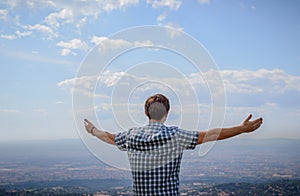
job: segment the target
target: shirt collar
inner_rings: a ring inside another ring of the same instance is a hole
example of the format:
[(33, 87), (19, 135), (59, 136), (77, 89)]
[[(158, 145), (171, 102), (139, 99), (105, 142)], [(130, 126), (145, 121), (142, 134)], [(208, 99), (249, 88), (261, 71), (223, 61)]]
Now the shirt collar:
[(149, 120), (148, 125), (152, 125), (163, 126), (165, 124), (158, 122), (150, 122)]

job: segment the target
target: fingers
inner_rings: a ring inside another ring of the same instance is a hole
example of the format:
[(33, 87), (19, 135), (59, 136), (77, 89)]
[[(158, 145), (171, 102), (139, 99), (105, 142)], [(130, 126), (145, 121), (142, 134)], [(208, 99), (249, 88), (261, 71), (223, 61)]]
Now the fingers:
[(84, 119), (84, 125), (87, 126), (88, 126), (89, 122), (87, 119)]
[[(263, 118), (258, 118), (254, 120), (253, 119), (252, 123), (257, 123), (258, 122), (262, 123), (263, 122)], [(252, 114), (251, 114), (244, 120), (244, 124), (245, 123), (249, 122), (252, 117)]]
[(244, 120), (243, 125), (246, 131), (244, 132), (251, 132), (259, 128), (263, 122), (263, 119), (262, 118), (258, 118), (252, 121), (249, 120), (252, 118), (252, 114), (251, 114)]
[(260, 125), (263, 121), (263, 119), (262, 118), (258, 118), (254, 120), (253, 123), (260, 123)]
[(93, 125), (89, 120), (85, 119), (84, 118), (84, 122), (85, 126), (92, 125)]
[(257, 123), (253, 125), (254, 130), (258, 129), (261, 125), (263, 123)]
[(252, 117), (252, 114), (248, 114), (250, 115), (244, 120), (244, 123), (248, 122), (248, 120), (249, 122)]
[(261, 118), (257, 118), (259, 119), (254, 119), (256, 120), (252, 121), (252, 126), (254, 129), (255, 130), (259, 128), (263, 122), (263, 119)]

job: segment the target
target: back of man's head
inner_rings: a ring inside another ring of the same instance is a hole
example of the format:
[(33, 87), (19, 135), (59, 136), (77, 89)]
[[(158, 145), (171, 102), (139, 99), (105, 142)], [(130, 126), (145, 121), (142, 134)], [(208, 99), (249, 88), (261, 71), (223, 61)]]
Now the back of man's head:
[(168, 98), (161, 94), (156, 94), (151, 96), (146, 100), (145, 105), (145, 113), (148, 117), (150, 121), (150, 119), (157, 120), (161, 120), (168, 112), (170, 107)]

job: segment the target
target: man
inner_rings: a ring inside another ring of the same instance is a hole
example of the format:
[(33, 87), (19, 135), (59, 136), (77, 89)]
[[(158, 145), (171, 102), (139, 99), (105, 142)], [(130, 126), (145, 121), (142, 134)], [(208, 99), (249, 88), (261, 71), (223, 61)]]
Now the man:
[(113, 134), (98, 129), (90, 122), (86, 119), (84, 120), (86, 130), (90, 133), (103, 141), (117, 146), (120, 150), (127, 151), (133, 178), (133, 191), (135, 195), (179, 195), (179, 178), (180, 166), (183, 150), (194, 149), (196, 145), (211, 141), (222, 140), (244, 133), (252, 132), (261, 126), (263, 121), (261, 117), (250, 122), (252, 115), (248, 116), (241, 125), (228, 128), (217, 128), (206, 131), (188, 131), (175, 127), (168, 127), (163, 124), (166, 119), (170, 108), (169, 101), (163, 94), (155, 94), (147, 99), (145, 103), (145, 113), (149, 119), (149, 122), (146, 126), (134, 128), (117, 134)]

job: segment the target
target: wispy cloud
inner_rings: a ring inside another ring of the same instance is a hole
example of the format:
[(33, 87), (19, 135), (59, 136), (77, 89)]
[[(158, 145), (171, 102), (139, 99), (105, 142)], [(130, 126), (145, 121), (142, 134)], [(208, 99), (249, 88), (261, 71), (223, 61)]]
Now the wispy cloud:
[(131, 47), (147, 47), (155, 45), (149, 40), (137, 41), (132, 42), (122, 39), (112, 39), (107, 37), (99, 36), (101, 37), (93, 36), (90, 41), (92, 43), (96, 44), (99, 48), (99, 53), (103, 53), (112, 50), (119, 49)]
[(180, 0), (147, 0), (147, 3), (152, 5), (153, 8), (166, 7), (167, 7), (174, 10), (178, 10), (180, 7), (182, 3), (182, 1)]
[(237, 70), (231, 70), (221, 71), (221, 75), (222, 75), (229, 92), (250, 93), (270, 92), (275, 93), (283, 93), (290, 90), (300, 92), (300, 76), (291, 75), (280, 69), (271, 69), (273, 70), (265, 69), (260, 69), (255, 71), (245, 70), (235, 71)]
[(74, 55), (78, 55), (76, 53), (71, 50), (67, 48), (63, 48), (60, 53), (62, 57), (63, 56)]
[(1, 33), (0, 38), (9, 40), (13, 40), (15, 39), (24, 37), (32, 35), (32, 31), (24, 31), (22, 32), (18, 30), (15, 32), (15, 34), (6, 35), (2, 34)]
[(14, 34), (6, 35), (2, 34), (1, 33), (0, 38), (4, 39), (11, 40), (17, 39), (17, 36)]
[(47, 37), (47, 39), (53, 39), (53, 38), (58, 36), (57, 32), (56, 32), (51, 28), (48, 26), (41, 24), (36, 24), (32, 25), (21, 25), (23, 29), (31, 31), (35, 31), (45, 34)]
[(164, 20), (165, 22), (165, 20), (167, 17), (167, 13), (165, 12), (163, 13), (157, 17), (157, 21), (160, 25)]
[[(85, 25), (87, 21), (91, 22), (97, 20), (100, 14), (111, 12), (115, 10), (122, 10), (140, 3), (142, 2), (138, 0), (130, 0), (122, 1), (124, 0), (114, 1), (116, 0), (100, 1), (95, 0), (87, 1), (73, 1), (70, 3), (69, 1), (51, 0), (44, 1), (32, 0), (24, 0), (26, 1), (17, 0), (13, 1), (3, 1), (2, 3), (9, 7), (9, 9), (16, 9), (21, 8), (30, 12), (33, 10), (38, 13), (47, 9), (48, 14), (41, 20), (37, 21), (33, 24), (24, 23), (23, 16), (21, 15), (17, 15), (9, 14), (7, 9), (0, 9), (0, 20), (5, 20), (9, 17), (15, 21), (14, 28), (20, 33), (11, 34), (3, 32), (0, 36), (2, 39), (13, 40), (38, 33), (42, 34), (41, 38), (45, 38), (49, 40), (52, 40), (59, 37), (64, 34), (63, 30), (68, 23), (68, 28), (75, 28), (74, 30), (81, 33), (81, 28)], [(160, 1), (156, 0), (148, 0), (142, 3), (150, 4), (154, 8), (164, 7), (173, 10), (178, 10), (182, 4), (182, 0), (164, 0)], [(71, 54), (76, 55), (72, 48), (64, 47), (61, 51), (61, 55), (66, 56)], [(183, 28), (174, 23), (170, 23), (165, 25), (179, 30), (183, 30)], [(158, 23), (162, 23), (165, 19), (167, 15), (166, 12), (157, 18)], [(174, 37), (175, 31), (170, 34)], [(124, 42), (118, 44), (126, 44)], [(92, 42), (96, 40), (95, 37)]]
[[(60, 33), (64, 34), (62, 30), (63, 27), (66, 23), (72, 26), (69, 28), (75, 28), (79, 30), (83, 27), (88, 20), (91, 21), (98, 19), (100, 14), (110, 12), (114, 10), (123, 9), (129, 6), (135, 5), (139, 3), (139, 0), (130, 0), (122, 1), (124, 0), (117, 1), (113, 0), (103, 1), (94, 0), (88, 1), (71, 1), (49, 0), (45, 1), (31, 0), (3, 0), (0, 4), (4, 4), (8, 9), (0, 9), (0, 20), (8, 20), (15, 21), (15, 24), (11, 25), (10, 24), (10, 28), (16, 29), (20, 32), (24, 31), (27, 33), (31, 32), (31, 34), (40, 33), (44, 36), (39, 36), (43, 38), (45, 37), (49, 40), (59, 37)], [(47, 15), (39, 21), (33, 24), (24, 23), (23, 15), (13, 15), (16, 13), (9, 14), (8, 10), (11, 9), (17, 9), (19, 8), (28, 12), (32, 12), (33, 9), (35, 13), (38, 13), (47, 10), (48, 15)], [(11, 34), (5, 32), (0, 35), (2, 39), (13, 40), (18, 38), (25, 37), (25, 35)], [(69, 50), (63, 50), (60, 54), (65, 55), (74, 54), (74, 51), (70, 51), (70, 47)], [(20, 21), (21, 18), (22, 24)]]
[(54, 28), (59, 28), (62, 22), (63, 23), (70, 23), (74, 21), (74, 15), (72, 10), (68, 8), (65, 8), (58, 12), (55, 12), (51, 13), (45, 18), (45, 22)]
[[(237, 94), (242, 96), (257, 95), (265, 102), (276, 104), (276, 99), (268, 99), (274, 95), (284, 95), (288, 90), (300, 94), (300, 76), (294, 76), (288, 74), (282, 70), (276, 69), (270, 70), (264, 69), (260, 69), (255, 71), (245, 70), (222, 70), (217, 73), (211, 70), (204, 72), (191, 74), (183, 78), (174, 77), (162, 78), (144, 77), (128, 74), (124, 72), (115, 72), (107, 71), (99, 76), (86, 76), (64, 80), (58, 83), (58, 87), (71, 90), (76, 80), (76, 88), (74, 93), (82, 93), (90, 97), (97, 96), (110, 96), (110, 91), (104, 89), (114, 87), (117, 85), (120, 90), (120, 96), (122, 96), (122, 89), (128, 89), (133, 85), (141, 84), (147, 81), (152, 81), (148, 83), (141, 88), (135, 90), (136, 93), (146, 93), (152, 89), (160, 89), (161, 91), (168, 90), (166, 88), (172, 88), (174, 92), (179, 92), (187, 98), (191, 96), (193, 92), (201, 96), (202, 100), (205, 98), (205, 93), (212, 93), (209, 88), (216, 88), (217, 93), (224, 93), (225, 90), (227, 94)], [(226, 89), (221, 89), (220, 85), (214, 83), (215, 74), (221, 74)], [(97, 92), (96, 84), (101, 84), (102, 90)], [(160, 83), (152, 82), (154, 81), (160, 81)], [(210, 100), (210, 95), (206, 95)]]
[(56, 44), (58, 46), (64, 48), (61, 51), (61, 55), (64, 56), (66, 56), (70, 54), (76, 55), (77, 54), (73, 51), (71, 50), (75, 50), (79, 49), (82, 50), (87, 51), (89, 47), (87, 43), (79, 39), (71, 39), (73, 40), (65, 41), (61, 41)]
[(97, 36), (93, 36), (90, 41), (93, 43), (97, 45), (101, 45), (99, 49), (101, 50), (116, 49), (120, 48), (127, 47), (131, 46), (131, 43), (129, 41), (122, 39), (111, 39), (107, 37), (102, 36), (98, 37)]
[(13, 109), (0, 109), (0, 113), (9, 114), (21, 114), (24, 112), (19, 111), (21, 110)]
[[(111, 87), (117, 84), (117, 83), (121, 77), (125, 75), (125, 73), (123, 72), (113, 72), (107, 71), (102, 74), (103, 75), (97, 76), (85, 76), (74, 78), (64, 80), (58, 83), (57, 84), (58, 87), (69, 90), (72, 93), (82, 93), (87, 96), (90, 97), (97, 96), (94, 91), (95, 89), (96, 84), (99, 82), (107, 87)], [(106, 95), (99, 95), (102, 96), (108, 96)], [(76, 85), (76, 86), (73, 85), (77, 84)]]
[[(23, 9), (35, 10), (52, 9), (53, 11), (45, 17), (43, 22), (53, 28), (58, 28), (62, 26), (62, 24), (69, 23), (73, 24), (76, 27), (78, 20), (85, 18), (86, 17), (93, 18), (97, 18), (101, 13), (108, 12), (119, 9), (123, 9), (129, 6), (135, 5), (139, 3), (139, 0), (127, 0), (125, 1), (121, 0), (117, 1), (113, 0), (101, 1), (96, 0), (84, 1), (73, 1), (49, 0), (45, 1), (33, 0), (9, 0), (2, 2), (12, 8), (17, 8), (19, 7)], [(85, 20), (81, 20), (82, 24)]]
[(184, 31), (183, 27), (182, 27), (175, 23), (169, 23), (164, 26), (167, 27), (167, 31), (169, 34), (170, 38), (175, 38), (173, 37), (177, 36), (181, 35)]
[(6, 20), (8, 15), (8, 10), (4, 9), (0, 9), (0, 20)]

